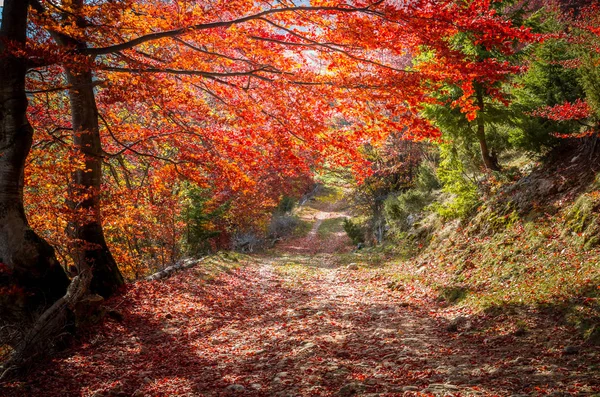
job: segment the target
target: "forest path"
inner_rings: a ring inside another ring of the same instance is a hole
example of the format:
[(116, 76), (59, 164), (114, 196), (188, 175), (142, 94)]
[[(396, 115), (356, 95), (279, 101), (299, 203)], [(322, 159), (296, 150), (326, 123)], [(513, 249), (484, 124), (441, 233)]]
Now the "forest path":
[[(211, 396), (234, 395), (277, 396), (347, 396), (380, 393), (403, 396), (405, 391), (460, 391), (464, 394), (475, 390), (470, 387), (431, 384), (446, 382), (448, 377), (437, 373), (453, 349), (437, 338), (438, 325), (418, 309), (408, 307), (369, 272), (353, 271), (334, 265), (330, 254), (316, 256), (258, 257), (237, 270), (225, 273), (205, 284), (198, 284), (198, 275), (191, 271), (179, 273), (162, 282), (139, 283), (121, 297), (119, 309), (123, 316), (121, 321), (108, 320), (92, 335), (74, 348), (61, 354), (32, 374), (27, 381), (9, 385), (5, 395), (66, 396)], [(475, 360), (473, 353), (466, 353), (465, 364)]]
[(345, 209), (347, 205), (344, 201), (339, 199), (339, 192), (334, 191), (327, 195), (323, 194), (300, 208), (296, 211), (296, 215), (304, 222), (310, 225), (309, 231), (304, 235), (287, 238), (277, 244), (274, 251), (276, 255), (283, 256), (297, 254), (313, 255), (322, 254), (336, 254), (348, 252), (353, 248), (350, 240), (343, 229), (343, 221), (350, 216)]
[[(132, 284), (124, 294), (108, 302), (123, 318), (108, 318), (78, 343), (31, 373), (26, 380), (3, 385), (0, 396), (84, 396), (88, 397), (195, 396), (391, 396), (533, 396), (594, 395), (600, 385), (599, 371), (586, 361), (585, 352), (564, 356), (547, 337), (518, 339), (491, 333), (451, 332), (446, 320), (435, 315), (439, 302), (411, 297), (419, 286), (408, 280), (402, 290), (388, 289), (389, 275), (385, 269), (369, 263), (347, 266), (348, 258), (356, 254), (336, 252), (350, 250), (347, 238), (338, 233), (343, 211), (327, 206), (307, 215), (315, 222), (308, 235), (283, 242), (270, 253), (221, 262), (222, 272), (208, 277), (205, 266), (200, 265), (164, 280)], [(561, 329), (554, 328), (547, 333), (561, 335)]]

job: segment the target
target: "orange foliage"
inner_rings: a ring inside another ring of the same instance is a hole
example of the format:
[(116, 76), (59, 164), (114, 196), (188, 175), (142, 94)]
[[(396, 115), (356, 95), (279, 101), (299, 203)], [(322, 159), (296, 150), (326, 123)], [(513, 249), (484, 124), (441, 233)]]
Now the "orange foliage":
[[(127, 274), (135, 278), (157, 264), (171, 262), (180, 256), (180, 242), (186, 230), (181, 215), (185, 207), (184, 182), (211, 189), (214, 204), (232, 203), (219, 228), (226, 231), (267, 223), (265, 217), (281, 195), (294, 189), (293, 181), (305, 180), (322, 165), (350, 167), (361, 176), (370, 171), (359, 150), (363, 144), (381, 142), (389, 133), (400, 131), (412, 139), (437, 138), (440, 131), (419, 116), (423, 104), (432, 102), (431, 90), (449, 81), (467, 87), (474, 81), (497, 81), (513, 69), (508, 64), (472, 62), (450, 47), (447, 39), (462, 29), (475, 32), (479, 44), (507, 54), (513, 51), (514, 41), (526, 38), (529, 32), (496, 15), (488, 0), (461, 2), (449, 0), (381, 1), (312, 1), (309, 6), (294, 6), (291, 2), (213, 1), (204, 5), (185, 1), (149, 2), (126, 0), (89, 2), (81, 9), (66, 1), (59, 10), (51, 2), (41, 1), (46, 11), (33, 11), (34, 25), (28, 48), (19, 50), (43, 66), (30, 75), (29, 89), (35, 93), (31, 115), (38, 134), (28, 173), (28, 199), (31, 222), (57, 246), (69, 247), (63, 232), (70, 215), (65, 208), (67, 175), (80, 161), (69, 154), (70, 139), (60, 134), (69, 127), (67, 104), (60, 89), (66, 88), (60, 65), (76, 70), (94, 70), (104, 153), (103, 222), (114, 254)], [(62, 35), (88, 42), (88, 48), (71, 49), (59, 46), (53, 40)], [(425, 49), (433, 49), (436, 59), (413, 68), (412, 59)], [(476, 110), (467, 95), (457, 104), (472, 118)], [(74, 13), (87, 24), (65, 23), (64, 13)]]

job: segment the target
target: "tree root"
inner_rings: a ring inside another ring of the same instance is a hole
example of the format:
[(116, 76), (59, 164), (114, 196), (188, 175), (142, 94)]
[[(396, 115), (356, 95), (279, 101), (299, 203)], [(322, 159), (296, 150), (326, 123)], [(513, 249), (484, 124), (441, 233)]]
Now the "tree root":
[(18, 343), (10, 357), (1, 367), (2, 373), (0, 376), (0, 382), (6, 379), (10, 373), (23, 369), (38, 356), (48, 351), (48, 347), (62, 332), (76, 304), (88, 293), (90, 284), (92, 277), (91, 269), (87, 269), (71, 280), (65, 295), (58, 300), (39, 317), (34, 323), (23, 339)]

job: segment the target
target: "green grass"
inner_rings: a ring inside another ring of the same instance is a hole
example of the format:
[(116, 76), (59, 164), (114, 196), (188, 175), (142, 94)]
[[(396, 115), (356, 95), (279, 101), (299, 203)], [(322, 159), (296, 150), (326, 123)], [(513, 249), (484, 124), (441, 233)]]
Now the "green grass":
[(336, 218), (332, 218), (323, 220), (317, 232), (319, 238), (323, 239), (332, 234), (336, 233), (340, 233), (344, 232), (343, 225), (344, 217), (340, 217)]
[(216, 254), (205, 257), (199, 260), (198, 264), (190, 269), (195, 275), (204, 281), (208, 281), (212, 280), (222, 273), (229, 273), (253, 261), (253, 259), (247, 255), (231, 251), (224, 251)]
[(399, 254), (388, 246), (377, 246), (375, 247), (366, 247), (360, 250), (346, 253), (341, 253), (337, 254), (338, 262), (341, 265), (347, 265), (351, 263), (356, 263), (364, 267), (380, 267), (388, 265), (392, 261), (399, 261)]
[(293, 234), (294, 237), (306, 237), (312, 228), (312, 223), (308, 221), (301, 219), (300, 220), (296, 228), (294, 229)]

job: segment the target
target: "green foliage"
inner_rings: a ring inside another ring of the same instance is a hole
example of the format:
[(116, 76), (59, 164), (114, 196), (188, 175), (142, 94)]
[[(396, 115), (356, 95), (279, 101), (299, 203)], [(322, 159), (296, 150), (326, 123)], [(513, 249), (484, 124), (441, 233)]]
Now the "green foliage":
[(344, 222), (347, 218), (340, 217), (336, 218), (332, 218), (323, 220), (317, 232), (320, 238), (325, 238), (332, 234), (343, 232), (344, 230), (343, 226)]
[(292, 234), (296, 237), (303, 237), (307, 236), (310, 232), (312, 228), (312, 223), (299, 218), (298, 217), (298, 222)]
[(588, 103), (595, 112), (596, 117), (600, 118), (600, 55), (596, 53), (587, 53), (582, 56), (582, 67), (579, 68), (579, 81), (583, 88)]
[(443, 185), (443, 192), (450, 194), (450, 200), (435, 203), (431, 206), (442, 218), (447, 219), (466, 218), (475, 208), (480, 202), (477, 186), (474, 179), (468, 176), (465, 166), (452, 146), (448, 145), (441, 145), (441, 161), (438, 170), (438, 176)]
[(417, 189), (423, 192), (430, 192), (437, 189), (441, 188), (441, 184), (432, 165), (422, 162), (417, 171), (416, 184)]
[(572, 102), (584, 96), (583, 88), (579, 82), (577, 70), (561, 66), (564, 62), (573, 59), (574, 55), (570, 48), (570, 44), (563, 40), (547, 40), (536, 45), (532, 51), (530, 63), (527, 72), (521, 76), (516, 78), (515, 86), (511, 87), (511, 93), (514, 99), (510, 109), (516, 116), (516, 128), (510, 130), (510, 141), (515, 147), (534, 152), (539, 152), (545, 148), (553, 146), (559, 141), (554, 137), (554, 133), (565, 134), (578, 131), (579, 127), (575, 121), (559, 122), (527, 115), (536, 110), (548, 106), (553, 106), (568, 102)]
[[(424, 110), (423, 115), (434, 123), (442, 132), (445, 139), (452, 142), (456, 151), (460, 154), (461, 159), (471, 167), (479, 168), (483, 165), (481, 157), (480, 145), (476, 132), (477, 128), (476, 121), (469, 121), (466, 116), (459, 108), (439, 105), (427, 105)], [(490, 150), (496, 156), (514, 147), (510, 140), (511, 131), (515, 128), (521, 115), (505, 105), (485, 95), (484, 100), (485, 113), (478, 113), (478, 118), (482, 119), (485, 126), (485, 139)], [(462, 88), (454, 86), (447, 86), (444, 91), (437, 94), (438, 100), (445, 103), (451, 103), (459, 99), (463, 94)]]
[(392, 230), (397, 233), (398, 232), (407, 231), (412, 224), (410, 216), (414, 216), (415, 220), (419, 215), (431, 201), (431, 195), (428, 193), (421, 190), (411, 189), (394, 196), (389, 197), (385, 202), (385, 217)]
[[(470, 149), (472, 144), (476, 143), (474, 131), (471, 124), (463, 113), (459, 109), (447, 106), (435, 105), (427, 105), (422, 113), (427, 119), (432, 120), (437, 127), (441, 130), (445, 137), (454, 141)], [(449, 103), (459, 99), (463, 93), (459, 87), (453, 86), (447, 86), (443, 92), (439, 92), (436, 96), (439, 101)], [(477, 156), (475, 151), (473, 157)]]
[(189, 204), (185, 216), (185, 221), (187, 225), (186, 242), (187, 250), (189, 254), (194, 255), (203, 254), (211, 251), (211, 247), (210, 240), (216, 238), (222, 232), (215, 228), (214, 224), (225, 212), (229, 205), (225, 204), (211, 209), (209, 204), (211, 199), (210, 190), (191, 187), (187, 193)]
[(360, 223), (347, 218), (343, 222), (343, 228), (354, 244), (363, 244), (365, 241), (365, 232), (363, 228)]
[(390, 196), (415, 186), (419, 166), (423, 158), (423, 152), (429, 149), (424, 143), (405, 140), (401, 134), (395, 134), (389, 136), (382, 147), (374, 147), (366, 144), (363, 149), (366, 156), (370, 161), (373, 173), (360, 184), (355, 187), (349, 197), (354, 212), (366, 217), (365, 222), (361, 224), (363, 233), (361, 239), (371, 242), (381, 243), (385, 237), (386, 226), (384, 212), (385, 200)]
[(276, 213), (280, 214), (291, 213), (295, 207), (296, 205), (296, 199), (293, 198), (288, 196), (283, 196), (280, 201), (275, 211)]

